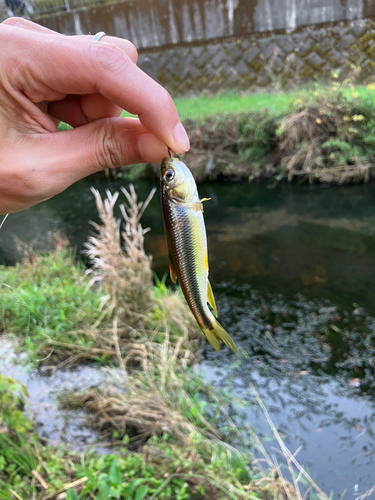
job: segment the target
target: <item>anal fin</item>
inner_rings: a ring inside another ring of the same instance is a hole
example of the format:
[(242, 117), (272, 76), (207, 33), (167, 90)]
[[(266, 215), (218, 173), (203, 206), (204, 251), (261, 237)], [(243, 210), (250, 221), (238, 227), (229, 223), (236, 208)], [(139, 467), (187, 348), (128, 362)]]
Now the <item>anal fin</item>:
[(207, 299), (209, 304), (212, 308), (215, 314), (216, 317), (217, 315), (217, 310), (215, 301), (211, 285), (210, 284), (209, 280), (207, 280)]

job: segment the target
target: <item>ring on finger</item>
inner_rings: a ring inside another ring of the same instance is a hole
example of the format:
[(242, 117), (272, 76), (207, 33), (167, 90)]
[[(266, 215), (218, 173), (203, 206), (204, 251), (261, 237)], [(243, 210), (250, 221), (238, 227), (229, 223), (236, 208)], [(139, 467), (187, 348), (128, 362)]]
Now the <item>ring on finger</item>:
[(92, 41), (99, 41), (102, 37), (106, 36), (106, 33), (102, 31), (97, 33), (92, 37)]

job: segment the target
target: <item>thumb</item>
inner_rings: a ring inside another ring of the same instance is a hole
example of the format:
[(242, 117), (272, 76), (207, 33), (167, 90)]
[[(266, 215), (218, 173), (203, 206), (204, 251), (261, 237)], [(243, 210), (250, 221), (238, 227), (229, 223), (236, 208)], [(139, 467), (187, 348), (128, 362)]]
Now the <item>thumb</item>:
[(0, 173), (5, 172), (0, 187), (0, 213), (12, 213), (28, 208), (61, 192), (75, 182), (91, 174), (107, 168), (144, 162), (159, 162), (167, 153), (167, 148), (160, 140), (146, 129), (137, 119), (127, 118), (104, 118), (68, 131), (45, 134), (23, 134), (21, 138), (17, 136), (15, 142), (11, 140), (12, 135), (5, 144), (0, 162)]

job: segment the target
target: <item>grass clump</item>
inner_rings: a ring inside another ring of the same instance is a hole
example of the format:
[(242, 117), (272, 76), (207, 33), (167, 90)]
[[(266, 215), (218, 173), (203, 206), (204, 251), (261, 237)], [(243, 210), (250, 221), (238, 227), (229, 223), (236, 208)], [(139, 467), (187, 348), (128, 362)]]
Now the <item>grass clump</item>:
[(35, 361), (51, 352), (51, 342), (57, 342), (69, 344), (73, 342), (85, 350), (93, 346), (93, 340), (88, 332), (95, 320), (99, 319), (100, 315), (99, 307), (102, 296), (100, 291), (88, 288), (87, 283), (84, 278), (84, 266), (76, 261), (74, 254), (62, 239), (58, 239), (55, 251), (46, 255), (38, 255), (32, 254), (14, 267), (0, 266), (0, 332), (16, 335), (27, 344), (31, 358)]
[[(124, 373), (111, 373), (111, 377), (104, 386), (79, 393), (67, 395), (66, 404), (85, 407), (90, 416), (92, 425), (112, 435), (114, 439), (121, 439), (130, 449), (140, 451), (150, 465), (158, 471), (163, 471), (163, 485), (155, 498), (245, 498), (253, 475), (251, 468), (252, 456), (249, 449), (242, 453), (224, 441), (222, 434), (216, 425), (211, 422), (216, 418), (223, 426), (227, 424), (216, 401), (211, 397), (201, 378), (186, 368), (184, 361), (179, 355), (179, 346), (174, 346), (167, 340), (162, 345), (157, 357), (153, 354), (149, 369), (131, 375)], [(179, 479), (185, 483), (184, 496), (176, 492), (174, 482)], [(148, 481), (144, 483), (151, 489), (153, 485)], [(227, 437), (233, 431), (227, 431)], [(156, 489), (151, 492), (156, 495)]]
[(315, 86), (308, 92), (304, 90), (291, 94), (287, 109), (279, 106), (276, 98), (274, 106), (270, 102), (270, 108), (260, 109), (256, 106), (253, 111), (207, 117), (204, 121), (188, 120), (185, 123), (191, 142), (191, 149), (186, 155), (185, 160), (198, 180), (220, 177), (235, 179), (245, 178), (249, 180), (272, 177), (278, 180), (283, 179), (314, 182), (332, 182), (337, 183), (369, 181), (375, 174), (375, 137), (373, 132), (375, 124), (375, 104), (372, 87), (358, 91), (349, 81), (339, 84), (334, 82), (330, 87)]
[(86, 246), (86, 252), (93, 265), (91, 273), (90, 285), (99, 284), (105, 293), (102, 303), (103, 314), (111, 318), (111, 336), (106, 329), (106, 335), (99, 334), (95, 339), (106, 349), (116, 352), (117, 364), (123, 369), (129, 361), (146, 366), (149, 361), (149, 353), (158, 352), (167, 332), (168, 336), (176, 342), (182, 339), (181, 354), (194, 358), (190, 342), (197, 337), (197, 329), (192, 316), (186, 305), (182, 302), (178, 292), (170, 292), (160, 281), (156, 287), (152, 287), (151, 257), (147, 256), (144, 250), (144, 236), (148, 230), (142, 228), (139, 220), (155, 192), (153, 189), (144, 203), (139, 203), (133, 185), (128, 190), (122, 189), (129, 206), (120, 205), (123, 227), (121, 232), (121, 221), (115, 219), (113, 210), (118, 195), (107, 193), (107, 198), (103, 203), (98, 192), (93, 190), (101, 222), (101, 225), (94, 225), (97, 233), (91, 236)]
[(362, 96), (354, 90), (348, 96), (338, 83), (327, 96), (319, 90), (314, 91), (315, 103), (307, 107), (301, 107), (301, 103), (297, 101), (298, 108), (295, 112), (284, 118), (281, 123), (278, 132), (280, 139), (278, 146), (282, 158), (280, 166), (290, 181), (296, 176), (302, 180), (309, 180), (310, 184), (316, 179), (325, 182), (368, 181), (375, 174), (375, 136), (373, 132), (375, 124), (375, 104), (373, 98)]

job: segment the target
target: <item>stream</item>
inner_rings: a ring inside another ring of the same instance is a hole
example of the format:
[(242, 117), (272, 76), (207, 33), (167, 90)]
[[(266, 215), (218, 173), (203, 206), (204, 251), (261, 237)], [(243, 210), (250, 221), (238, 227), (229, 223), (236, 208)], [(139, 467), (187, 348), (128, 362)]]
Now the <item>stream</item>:
[[(204, 204), (209, 249), (210, 277), (216, 300), (220, 319), (236, 343), (239, 352), (237, 356), (224, 347), (219, 354), (206, 345), (202, 351), (202, 361), (198, 368), (209, 382), (232, 391), (249, 403), (242, 411), (242, 417), (260, 435), (265, 437), (269, 453), (276, 453), (268, 439), (271, 433), (263, 415), (254, 403), (253, 385), (267, 407), (273, 421), (293, 454), (301, 446), (297, 459), (305, 466), (320, 487), (337, 498), (346, 491), (345, 498), (355, 498), (375, 485), (375, 184), (340, 187), (281, 184), (215, 183), (200, 184), (200, 197), (210, 197), (211, 201)], [(37, 250), (52, 249), (52, 233), (62, 230), (80, 253), (90, 230), (88, 220), (98, 221), (91, 185), (103, 192), (117, 190), (126, 183), (86, 178), (52, 199), (21, 213), (10, 215), (0, 232), (0, 264), (11, 265), (21, 259), (23, 250), (19, 240)], [(60, 411), (55, 397), (61, 389), (84, 388), (100, 381), (106, 375), (102, 368), (85, 367), (48, 376), (36, 372), (28, 373), (21, 367), (22, 359), (15, 360), (9, 340), (4, 338), (0, 340), (0, 372), (15, 376), (27, 385), (30, 395), (30, 407), (36, 416), (39, 432), (55, 442), (70, 442), (77, 451), (96, 441), (94, 435), (85, 427), (83, 414)], [(153, 228), (146, 236), (146, 250), (153, 255), (153, 267), (160, 278), (167, 270), (168, 264), (159, 199), (157, 194), (144, 214), (143, 226)], [(140, 200), (144, 199), (156, 182), (147, 180), (135, 183)]]

